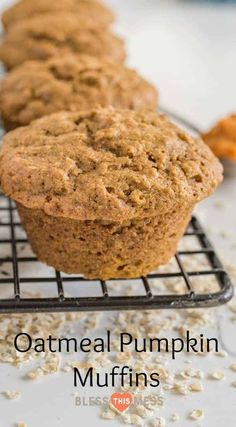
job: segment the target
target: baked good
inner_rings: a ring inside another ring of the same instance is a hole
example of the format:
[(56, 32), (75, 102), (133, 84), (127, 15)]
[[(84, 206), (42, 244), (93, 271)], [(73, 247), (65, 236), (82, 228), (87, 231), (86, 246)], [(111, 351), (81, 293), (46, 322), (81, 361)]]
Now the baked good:
[(221, 158), (225, 158), (234, 162), (236, 162), (236, 113), (222, 119), (208, 132), (203, 134), (202, 136), (204, 140), (209, 146), (215, 154), (217, 156)]
[(30, 19), (36, 15), (61, 12), (71, 12), (79, 17), (83, 17), (83, 19), (91, 19), (101, 26), (107, 26), (111, 24), (114, 19), (114, 16), (111, 10), (100, 1), (98, 0), (35, 0), (37, 1), (29, 0), (20, 0), (5, 11), (2, 15), (2, 21), (6, 30), (14, 26), (19, 22)]
[(210, 195), (222, 179), (222, 166), (209, 148), (199, 139), (195, 140), (170, 122), (166, 117), (155, 112), (124, 110), (100, 107), (84, 112), (59, 112), (32, 122), (29, 126), (16, 129), (5, 136), (0, 156), (0, 183), (2, 191), (17, 202), (22, 222), (26, 230), (33, 249), (40, 260), (66, 273), (80, 273), (91, 279), (131, 278), (146, 274), (160, 265), (167, 262), (173, 254), (189, 220), (194, 205), (206, 196)]
[(68, 53), (80, 54), (83, 53), (98, 57), (108, 57), (118, 62), (123, 62), (125, 58), (124, 48), (124, 44), (122, 40), (111, 33), (98, 26), (91, 20), (78, 19), (78, 17), (70, 13), (58, 13), (54, 15), (50, 14), (45, 14), (43, 18), (39, 15), (27, 21), (22, 21), (8, 31), (0, 46), (0, 58), (8, 69), (10, 69), (28, 60), (34, 59), (39, 60), (44, 60), (53, 56), (61, 56)]
[(28, 61), (11, 71), (0, 84), (0, 110), (3, 121), (7, 130), (23, 125), (29, 124), (32, 120), (60, 110), (84, 110), (96, 105), (107, 106), (111, 105), (118, 108), (139, 109), (146, 108), (157, 109), (157, 90), (134, 71), (120, 64), (111, 61), (84, 55), (76, 56), (71, 53), (62, 57), (54, 57), (44, 61)]

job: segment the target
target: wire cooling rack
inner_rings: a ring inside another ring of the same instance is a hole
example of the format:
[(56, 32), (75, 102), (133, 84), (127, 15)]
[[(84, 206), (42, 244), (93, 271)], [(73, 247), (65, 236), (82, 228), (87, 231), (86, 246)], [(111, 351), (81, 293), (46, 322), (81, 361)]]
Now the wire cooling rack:
[[(196, 217), (192, 218), (182, 240), (182, 246), (176, 254), (170, 265), (160, 269), (147, 276), (136, 279), (103, 281), (99, 280), (90, 281), (78, 275), (68, 275), (59, 272), (40, 263), (31, 251), (27, 238), (22, 228), (14, 202), (13, 202), (0, 193), (0, 313), (15, 312), (35, 312), (88, 311), (132, 310), (198, 308), (218, 306), (224, 304), (233, 297), (233, 286), (229, 277), (201, 225)], [(198, 129), (187, 121), (174, 114), (162, 109), (166, 113), (195, 133), (198, 133)], [(193, 239), (191, 245), (187, 244), (189, 239)], [(46, 295), (41, 295), (44, 290)]]
[[(176, 271), (165, 271), (159, 270), (147, 276), (135, 280), (89, 281), (81, 276), (69, 276), (42, 265), (33, 254), (22, 256), (29, 245), (26, 236), (22, 237), (22, 229), (14, 203), (0, 194), (0, 247), (2, 253), (6, 244), (10, 252), (8, 256), (0, 256), (0, 312), (30, 312), (37, 311), (41, 312), (74, 311), (104, 311), (111, 310), (181, 308), (211, 307), (226, 303), (233, 296), (233, 287), (230, 280), (198, 220), (193, 216), (182, 240), (194, 238), (199, 246), (195, 249), (180, 250), (175, 254)], [(33, 294), (35, 288), (40, 291), (41, 287), (45, 286), (51, 291), (54, 284), (56, 296), (25, 296), (22, 290), (26, 284)], [(186, 266), (185, 257), (191, 258), (203, 255), (205, 259), (203, 265), (208, 264), (207, 268), (201, 268), (190, 271)], [(182, 282), (184, 291), (179, 294), (174, 293), (174, 285), (170, 293), (156, 293), (167, 281), (174, 284)], [(67, 296), (71, 283), (74, 287), (74, 291), (85, 291), (89, 284), (90, 293), (86, 296)], [(214, 284), (217, 288), (214, 292), (210, 292), (207, 286), (204, 286), (204, 293), (198, 292), (198, 280), (201, 288), (203, 283), (208, 283), (209, 278), (214, 279)], [(4, 285), (8, 293), (12, 290), (12, 296), (4, 297)], [(126, 295), (127, 286), (134, 290), (133, 294)], [(119, 294), (115, 296), (111, 294), (119, 287)], [(93, 294), (100, 289), (100, 295), (94, 297)], [(44, 270), (43, 276), (37, 274)], [(29, 270), (32, 274), (28, 274)]]

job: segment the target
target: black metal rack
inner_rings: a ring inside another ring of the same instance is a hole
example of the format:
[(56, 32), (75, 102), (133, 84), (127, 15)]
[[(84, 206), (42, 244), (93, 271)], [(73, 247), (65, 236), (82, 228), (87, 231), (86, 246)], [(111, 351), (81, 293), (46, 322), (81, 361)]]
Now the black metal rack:
[[(89, 311), (132, 310), (166, 309), (212, 307), (224, 304), (233, 297), (233, 286), (229, 277), (197, 218), (193, 217), (184, 235), (183, 239), (193, 236), (198, 243), (198, 248), (179, 250), (175, 256), (177, 271), (165, 271), (159, 270), (147, 276), (133, 280), (89, 281), (81, 276), (69, 276), (44, 266), (45, 276), (33, 274), (26, 277), (21, 271), (21, 265), (28, 263), (34, 268), (33, 272), (38, 271), (39, 262), (33, 254), (23, 257), (18, 245), (29, 245), (26, 236), (20, 238), (18, 232), (22, 227), (20, 222), (16, 215), (16, 207), (12, 201), (0, 194), (0, 249), (5, 245), (9, 246), (10, 256), (0, 256), (0, 313), (15, 312), (34, 312)], [(31, 297), (22, 295), (22, 288), (25, 284), (29, 285), (33, 293), (35, 286), (47, 285), (49, 290), (52, 285), (56, 285), (56, 294), (52, 297), (47, 296)], [(178, 294), (172, 291), (163, 293), (159, 292), (159, 285), (167, 280), (172, 281), (182, 280), (184, 291)], [(196, 267), (191, 272), (185, 267), (184, 257), (192, 257), (195, 256), (203, 256), (207, 262), (207, 268)], [(66, 296), (68, 286), (73, 283), (78, 292), (83, 285), (92, 285), (92, 295), (84, 296)], [(197, 127), (175, 114), (170, 113), (164, 109), (160, 109), (195, 133), (199, 133)], [(216, 289), (207, 288), (202, 292), (199, 286), (200, 282), (209, 280), (209, 277), (215, 280)], [(113, 282), (123, 282), (118, 294), (113, 296), (111, 291)], [(4, 285), (13, 290), (11, 297), (2, 297), (1, 292)], [(127, 286), (133, 290), (132, 295), (126, 295)], [(10, 273), (1, 268), (5, 265), (10, 265)], [(134, 283), (139, 285), (139, 293), (134, 290)], [(95, 288), (100, 290), (100, 296), (95, 296)], [(3, 228), (5, 232), (6, 238), (1, 237)], [(152, 288), (156, 282), (155, 290)]]
[[(233, 286), (229, 278), (198, 220), (193, 217), (183, 239), (194, 235), (199, 244), (199, 249), (178, 251), (175, 256), (178, 272), (163, 272), (159, 271), (133, 281), (140, 284), (143, 291), (143, 295), (125, 295), (126, 284), (130, 286), (130, 280), (122, 280), (122, 288), (124, 292), (117, 296), (111, 296), (109, 290), (109, 281), (88, 281), (84, 278), (79, 276), (66, 276), (57, 271), (44, 267), (44, 270), (50, 272), (42, 277), (25, 277), (20, 272), (20, 266), (24, 263), (29, 263), (36, 268), (39, 262), (35, 256), (21, 256), (18, 246), (28, 244), (26, 237), (22, 238), (17, 237), (18, 229), (21, 229), (21, 225), (16, 215), (16, 208), (13, 202), (1, 195), (0, 218), (0, 237), (2, 234), (1, 229), (9, 230), (9, 237), (0, 239), (0, 246), (9, 245), (11, 252), (10, 256), (0, 257), (0, 313), (13, 312), (36, 312), (83, 311), (94, 311), (150, 309), (158, 309), (212, 307), (226, 303), (233, 296)], [(152, 288), (153, 281), (159, 283), (167, 279), (171, 280), (181, 278), (185, 286), (186, 292), (179, 294), (154, 294)], [(76, 283), (78, 291), (82, 284), (88, 283), (100, 286), (101, 296), (73, 297), (65, 295), (66, 286), (71, 282)], [(40, 284), (56, 285), (57, 293), (56, 297), (23, 297), (21, 287), (25, 284), (29, 284), (33, 292), (35, 284)], [(204, 255), (209, 263), (209, 268), (201, 270), (187, 271), (184, 265), (183, 256)], [(218, 291), (206, 293), (198, 293), (193, 287), (192, 280), (207, 278), (210, 276), (214, 277), (218, 287)], [(11, 298), (1, 298), (2, 284), (13, 288), (13, 294)], [(5, 265), (10, 265), (12, 273), (8, 273), (1, 269)], [(1, 271), (5, 273), (3, 278), (1, 275)]]

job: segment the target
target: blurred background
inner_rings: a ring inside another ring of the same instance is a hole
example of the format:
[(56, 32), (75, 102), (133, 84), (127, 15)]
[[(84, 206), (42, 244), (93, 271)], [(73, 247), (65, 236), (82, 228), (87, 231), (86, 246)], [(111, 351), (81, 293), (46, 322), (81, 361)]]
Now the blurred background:
[(236, 110), (236, 1), (230, 1), (152, 0), (105, 0), (118, 12), (119, 19), (116, 29), (121, 35), (125, 36), (128, 46), (128, 63), (137, 69), (158, 86), (161, 96), (161, 104), (173, 111), (177, 111), (194, 122), (203, 129), (207, 128), (219, 118)]

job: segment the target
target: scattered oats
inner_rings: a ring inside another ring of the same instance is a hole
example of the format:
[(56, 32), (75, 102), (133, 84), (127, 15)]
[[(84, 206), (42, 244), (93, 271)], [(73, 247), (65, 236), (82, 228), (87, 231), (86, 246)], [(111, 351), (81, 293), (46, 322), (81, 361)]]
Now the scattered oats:
[(68, 366), (64, 366), (61, 370), (64, 372), (68, 372), (66, 373), (71, 372), (72, 368), (73, 367), (66, 365)]
[(204, 374), (201, 370), (197, 369), (189, 368), (183, 371), (178, 372), (177, 375), (178, 376), (181, 378), (187, 379), (190, 378), (195, 378), (200, 379), (204, 378)]
[(161, 387), (165, 390), (168, 391), (173, 389), (174, 387), (174, 385), (172, 384), (165, 384)]
[[(174, 310), (170, 313), (161, 310), (158, 316), (152, 311), (143, 311), (137, 312), (129, 311), (105, 316), (101, 313), (79, 313), (17, 314), (0, 316), (0, 363), (5, 362), (17, 366), (30, 363), (29, 371), (27, 377), (33, 379), (38, 379), (50, 373), (55, 373), (59, 371), (70, 372), (74, 366), (86, 370), (92, 367), (97, 370), (115, 361), (122, 365), (127, 363), (134, 367), (134, 371), (147, 372), (150, 376), (151, 372), (160, 371), (162, 387), (158, 390), (165, 390), (165, 394), (160, 392), (147, 395), (150, 399), (140, 400), (133, 409), (133, 413), (119, 414), (119, 418), (126, 424), (143, 425), (147, 418), (162, 407), (171, 389), (182, 395), (204, 390), (200, 380), (205, 377), (203, 372), (190, 366), (180, 372), (174, 372), (172, 366), (169, 355), (165, 353), (165, 342), (162, 343), (160, 354), (151, 354), (147, 359), (147, 354), (127, 351), (121, 354), (119, 347), (120, 333), (129, 327), (128, 331), (136, 338), (148, 337), (152, 338), (156, 336), (163, 337), (174, 331), (185, 338), (187, 329), (197, 338), (205, 326), (215, 325), (215, 311), (206, 309), (198, 311), (189, 309), (181, 311)], [(115, 351), (111, 361), (107, 355), (95, 355), (91, 353), (82, 360), (66, 360), (60, 368), (60, 360), (53, 358), (48, 350), (43, 354), (36, 354), (33, 350), (25, 353), (18, 353), (12, 345), (15, 335), (23, 330), (35, 339), (39, 336), (46, 340), (50, 334), (56, 338), (67, 335), (72, 336), (80, 330), (83, 336), (85, 331), (96, 328), (97, 333), (104, 319), (105, 328), (112, 328), (114, 339), (113, 347)], [(160, 290), (161, 284), (163, 291), (180, 292), (183, 286), (182, 281), (177, 278), (172, 284), (168, 279), (162, 283), (158, 280), (153, 282), (153, 286)], [(117, 414), (109, 405), (100, 416), (104, 419), (112, 420)], [(130, 387), (126, 383), (122, 389), (132, 392), (137, 397), (141, 390), (145, 389), (144, 383), (138, 387)], [(149, 421), (151, 427), (164, 427), (166, 423), (164, 418), (156, 418)], [(176, 272), (176, 262), (174, 258), (168, 265), (161, 267), (163, 272)], [(198, 256), (188, 261), (188, 269), (193, 270), (200, 268)], [(212, 282), (203, 278), (199, 285), (202, 290), (211, 288)], [(230, 314), (236, 318), (236, 303), (235, 310), (231, 307), (234, 314)], [(187, 362), (191, 363), (192, 359), (190, 355)], [(27, 427), (23, 423), (17, 427)], [(207, 357), (208, 353), (198, 354)], [(191, 244), (187, 238), (186, 246)], [(218, 356), (225, 357), (222, 352)], [(116, 291), (119, 284), (115, 284)], [(196, 241), (193, 246), (196, 250)]]
[(201, 382), (194, 382), (196, 383), (191, 383), (189, 386), (190, 391), (195, 392), (202, 392), (204, 390), (203, 385)]
[(143, 426), (144, 422), (142, 418), (143, 417), (139, 417), (141, 416), (135, 414), (131, 414), (131, 423), (134, 425), (139, 426)]
[(122, 391), (126, 391), (124, 392), (128, 391), (130, 391), (134, 388), (133, 387), (129, 385), (131, 384), (126, 383), (124, 383), (124, 385), (120, 387)]
[(162, 417), (158, 417), (158, 418), (151, 420), (149, 424), (150, 426), (151, 427), (165, 427), (166, 425), (166, 420)]
[(37, 368), (36, 370), (28, 372), (26, 376), (28, 378), (34, 380), (38, 379), (42, 377), (43, 377), (44, 373), (42, 369), (41, 368)]
[(222, 380), (226, 377), (225, 376), (224, 372), (220, 371), (215, 371), (217, 372), (214, 372), (210, 374), (210, 378), (217, 380)]
[(135, 409), (137, 413), (140, 417), (144, 418), (144, 419), (148, 417), (152, 414), (152, 411), (147, 409), (144, 405), (138, 405)]
[(127, 424), (131, 424), (137, 426), (143, 426), (144, 422), (144, 421), (139, 415), (133, 414), (122, 414), (122, 418), (124, 423)]
[(178, 382), (174, 383), (174, 387), (173, 388), (176, 392), (177, 394), (184, 395), (189, 395), (190, 393), (189, 385), (184, 383), (185, 384), (181, 383), (176, 383)]
[(43, 372), (47, 374), (51, 373), (55, 373), (59, 371), (60, 369), (61, 358), (60, 355), (54, 354), (56, 355), (50, 355), (46, 358), (46, 362), (41, 365), (41, 368)]
[(109, 409), (106, 409), (103, 413), (102, 411), (101, 418), (104, 419), (108, 420), (112, 420), (116, 417), (116, 413), (113, 411)]
[(195, 420), (196, 420), (200, 419), (204, 417), (204, 411), (201, 409), (195, 409), (189, 414), (189, 418)]
[[(28, 313), (23, 315), (19, 313), (13, 314), (1, 315), (0, 320), (0, 362), (9, 363), (15, 366), (20, 366), (27, 363), (36, 362), (44, 359), (45, 353), (39, 354), (40, 353), (35, 353), (33, 349), (23, 353), (17, 352), (12, 343), (14, 341), (15, 335), (23, 330), (29, 334), (33, 339), (39, 336), (46, 340), (50, 334), (56, 338), (60, 336), (67, 326), (71, 326), (71, 320), (68, 320), (68, 313), (48, 313), (44, 314), (40, 313)], [(22, 338), (19, 343), (23, 345), (26, 343), (26, 339)], [(46, 349), (46, 355), (51, 353)], [(72, 316), (74, 321), (77, 317)]]
[(196, 369), (195, 378), (202, 379), (205, 377), (205, 373), (202, 371), (198, 369), (197, 371)]
[(216, 356), (224, 358), (228, 356), (228, 353), (225, 351), (219, 351), (221, 352), (216, 352), (215, 354)]
[(236, 362), (234, 365), (233, 363), (230, 367), (231, 370), (235, 372), (236, 372)]
[(180, 419), (180, 417), (178, 413), (174, 413), (170, 416), (172, 417), (170, 418), (172, 422), (178, 422)]
[(18, 422), (17, 427), (28, 427), (26, 423), (19, 423)]
[(231, 384), (231, 386), (236, 388), (236, 381), (233, 381)]
[(98, 313), (90, 313), (89, 317), (88, 315), (85, 321), (85, 329), (88, 330), (95, 329), (97, 325), (98, 317)]
[(82, 369), (86, 369), (86, 370), (92, 367), (94, 370), (98, 370), (99, 366), (99, 364), (93, 360), (88, 358), (87, 360), (83, 361), (74, 361), (70, 362), (71, 367), (74, 368)]
[(11, 400), (18, 399), (21, 397), (21, 392), (17, 391), (4, 391), (3, 394), (5, 397)]
[(89, 358), (90, 361), (95, 363), (96, 366), (96, 364), (100, 367), (104, 367), (110, 365), (112, 362), (109, 358), (107, 354), (106, 353), (102, 353), (94, 356), (93, 353)]
[(124, 424), (131, 424), (131, 416), (130, 414), (122, 413), (121, 415), (122, 417), (122, 421), (123, 419)]
[(130, 351), (124, 351), (126, 352), (121, 352), (117, 353), (116, 357), (116, 361), (120, 363), (124, 363), (128, 362), (127, 363), (131, 361), (132, 356), (132, 352)]

